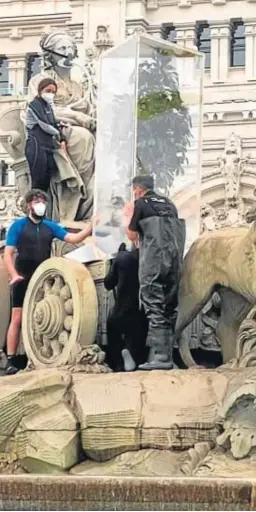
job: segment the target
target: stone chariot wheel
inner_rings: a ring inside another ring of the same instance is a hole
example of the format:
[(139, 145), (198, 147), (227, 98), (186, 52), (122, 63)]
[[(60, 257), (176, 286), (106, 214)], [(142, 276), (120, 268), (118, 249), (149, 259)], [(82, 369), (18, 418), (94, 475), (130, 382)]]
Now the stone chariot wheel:
[(26, 294), (23, 309), (22, 332), (24, 347), (29, 360), (38, 368), (62, 366), (66, 364), (75, 364), (76, 356), (83, 347), (93, 344), (95, 341), (98, 317), (98, 304), (95, 286), (89, 271), (83, 264), (59, 257), (53, 257), (42, 263), (31, 278)]

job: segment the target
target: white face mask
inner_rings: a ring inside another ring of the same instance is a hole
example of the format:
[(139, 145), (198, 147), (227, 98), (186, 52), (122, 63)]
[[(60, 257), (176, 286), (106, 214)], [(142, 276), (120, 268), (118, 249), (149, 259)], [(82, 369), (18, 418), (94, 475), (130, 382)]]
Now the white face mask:
[(46, 209), (46, 204), (42, 202), (38, 202), (40, 203), (35, 203), (32, 208), (33, 208), (34, 213), (39, 217), (43, 217), (45, 215)]
[(50, 104), (53, 104), (54, 100), (55, 94), (50, 92), (43, 92), (41, 96), (44, 100), (45, 101)]

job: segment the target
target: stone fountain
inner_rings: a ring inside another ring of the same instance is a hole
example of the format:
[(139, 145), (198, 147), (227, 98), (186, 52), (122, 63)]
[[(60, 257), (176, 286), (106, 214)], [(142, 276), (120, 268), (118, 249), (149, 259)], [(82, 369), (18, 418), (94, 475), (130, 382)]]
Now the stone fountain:
[[(256, 438), (256, 385), (255, 350), (256, 344), (255, 225), (208, 231), (198, 237), (197, 172), (196, 168), (189, 185), (194, 195), (194, 218), (188, 217), (188, 245), (180, 284), (177, 326), (178, 346), (188, 370), (123, 373), (112, 373), (104, 363), (105, 326), (110, 297), (103, 289), (103, 279), (108, 267), (108, 260), (84, 262), (83, 252), (65, 244), (54, 243), (51, 257), (36, 270), (28, 287), (23, 310), (22, 335), (28, 362), (26, 370), (15, 376), (2, 377), (0, 392), (0, 499), (6, 509), (19, 510), (37, 509), (62, 510), (157, 510), (205, 509), (255, 510)], [(200, 118), (196, 117), (201, 96), (192, 80), (184, 80), (193, 62), (202, 57), (195, 52), (138, 34), (115, 50), (118, 60), (114, 62), (109, 51), (101, 61), (101, 94), (104, 83), (104, 69), (111, 69), (120, 85), (119, 71), (126, 62), (126, 72), (122, 75), (123, 97), (115, 97), (106, 86), (104, 92), (105, 108), (97, 112), (99, 151), (109, 148), (103, 163), (99, 153), (96, 162), (96, 212), (103, 208), (104, 212), (93, 238), (100, 239), (98, 232), (108, 228), (111, 211), (111, 197), (118, 195), (131, 200), (130, 179), (147, 161), (143, 140), (145, 129), (149, 140), (158, 123), (175, 120), (177, 112), (186, 120), (191, 119), (194, 139), (200, 127)], [(186, 328), (217, 290), (220, 300), (220, 313), (216, 328), (220, 340), (224, 364), (215, 370), (196, 366), (189, 350)], [(136, 141), (131, 126), (134, 121), (135, 110), (131, 103), (134, 93), (127, 78), (134, 79), (133, 48), (141, 50), (139, 65), (142, 73), (159, 55), (158, 74), (168, 69), (174, 80), (172, 94), (158, 97), (154, 73), (153, 84), (141, 84), (139, 103), (140, 117), (137, 128), (137, 158), (130, 152)], [(20, 194), (29, 186), (29, 177), (23, 152), (25, 136), (20, 114), (9, 110), (0, 118), (0, 140), (13, 157)], [(88, 86), (90, 75), (86, 75), (78, 90), (70, 78), (70, 86), (77, 102), (69, 104), (62, 89), (56, 111), (63, 115), (61, 100), (72, 119), (78, 119), (72, 134), (79, 132), (81, 139), (91, 143), (93, 87)], [(77, 195), (69, 190), (73, 211), (62, 204), (61, 191), (53, 181), (51, 192), (59, 190), (58, 201), (52, 207), (53, 217), (65, 211), (64, 220), (76, 229), (78, 220), (86, 220), (90, 210), (90, 193), (94, 167), (93, 159), (87, 179), (74, 164), (71, 151), (63, 165), (76, 167), (76, 178), (85, 182), (78, 209), (74, 211)], [(9, 319), (9, 291), (7, 277), (1, 265), (1, 341), (4, 337)], [(170, 166), (165, 168), (168, 176), (158, 184), (171, 194), (180, 195), (182, 180), (176, 183), (174, 170)], [(42, 47), (48, 59), (52, 43), (65, 35), (53, 33), (43, 40)], [(198, 147), (192, 143), (190, 149), (184, 146), (187, 163)], [(162, 131), (163, 145), (176, 151), (175, 141), (169, 143)], [(110, 118), (114, 102), (118, 102), (119, 116)], [(120, 132), (117, 145), (112, 129), (115, 123)], [(64, 168), (57, 154), (56, 159), (61, 173)], [(124, 237), (121, 228), (116, 239), (118, 243)], [(1, 352), (0, 368), (4, 367), (4, 356)], [(106, 114), (110, 125), (103, 124)], [(177, 70), (172, 70), (176, 58)], [(62, 186), (68, 188), (68, 179)], [(114, 93), (116, 84), (112, 77)]]

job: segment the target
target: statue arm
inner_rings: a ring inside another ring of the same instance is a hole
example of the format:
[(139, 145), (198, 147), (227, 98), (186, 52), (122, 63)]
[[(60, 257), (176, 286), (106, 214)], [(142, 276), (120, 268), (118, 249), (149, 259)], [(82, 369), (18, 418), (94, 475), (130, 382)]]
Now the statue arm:
[(90, 129), (91, 128), (92, 118), (88, 115), (81, 112), (74, 111), (69, 107), (55, 107), (54, 109), (55, 117), (57, 121), (61, 121), (69, 123), (75, 126), (81, 126), (85, 128)]

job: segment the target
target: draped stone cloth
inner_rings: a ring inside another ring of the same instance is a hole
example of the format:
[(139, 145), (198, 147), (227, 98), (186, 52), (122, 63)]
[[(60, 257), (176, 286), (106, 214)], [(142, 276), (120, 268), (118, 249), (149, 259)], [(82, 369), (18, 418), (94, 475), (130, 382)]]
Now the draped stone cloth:
[(58, 88), (54, 103), (54, 110), (56, 119), (66, 121), (71, 123), (69, 127), (64, 129), (64, 133), (67, 141), (67, 151), (61, 150), (54, 151), (54, 158), (57, 165), (58, 171), (51, 179), (51, 212), (48, 212), (53, 220), (69, 221), (86, 219), (91, 215), (93, 200), (93, 184), (95, 140), (93, 134), (88, 129), (90, 125), (89, 108), (82, 85), (73, 80), (68, 78), (65, 80), (61, 78), (53, 71), (46, 71), (31, 78), (28, 88), (28, 101), (30, 102), (37, 94), (37, 88), (39, 83), (43, 78), (50, 77), (56, 81)]

